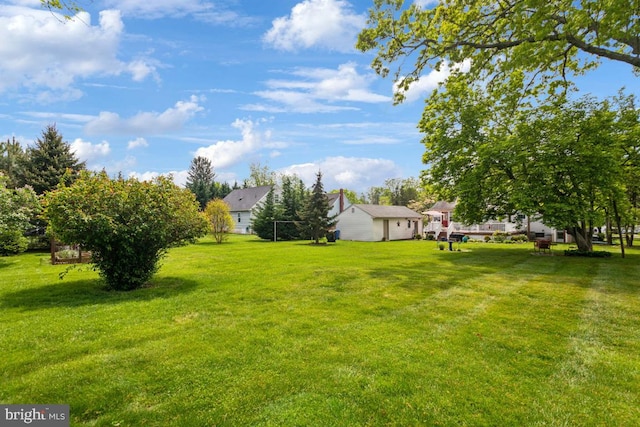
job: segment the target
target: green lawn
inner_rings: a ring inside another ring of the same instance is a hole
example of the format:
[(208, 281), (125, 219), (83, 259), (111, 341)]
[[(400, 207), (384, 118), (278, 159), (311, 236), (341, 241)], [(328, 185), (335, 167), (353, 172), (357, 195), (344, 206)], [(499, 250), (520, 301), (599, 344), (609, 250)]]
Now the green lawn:
[(272, 243), (235, 235), (227, 244), (218, 245), (208, 238), (196, 245), (172, 250), (150, 287), (127, 293), (104, 291), (96, 273), (87, 269), (70, 271), (63, 281), (57, 277), (66, 267), (48, 265), (46, 254), (27, 254), (0, 260), (0, 403), (70, 404), (73, 425), (88, 426), (379, 426), (450, 425), (489, 426), (626, 426), (640, 423), (640, 250), (628, 250), (627, 258), (591, 259), (558, 256), (532, 255), (533, 245), (463, 244), (460, 252), (438, 251), (435, 242), (421, 241), (365, 243), (341, 241), (334, 245), (314, 246), (299, 242)]

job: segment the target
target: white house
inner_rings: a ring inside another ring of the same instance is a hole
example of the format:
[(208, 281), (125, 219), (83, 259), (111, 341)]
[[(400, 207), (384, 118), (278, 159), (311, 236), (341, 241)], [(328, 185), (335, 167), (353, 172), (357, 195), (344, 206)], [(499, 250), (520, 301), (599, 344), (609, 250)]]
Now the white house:
[(391, 206), (360, 204), (353, 204), (338, 215), (336, 228), (340, 234), (340, 239), (345, 240), (368, 241), (382, 241), (411, 239), (416, 235), (421, 235), (423, 224), (422, 215), (404, 206)]
[(345, 197), (343, 189), (340, 189), (338, 193), (328, 193), (327, 196), (329, 202), (330, 210), (328, 214), (330, 218), (339, 214), (345, 210), (350, 204), (349, 200)]
[[(223, 199), (229, 206), (231, 215), (235, 222), (235, 226), (234, 233), (243, 234), (249, 234), (252, 232), (251, 227), (251, 223), (254, 217), (254, 212), (260, 203), (265, 199), (272, 186), (261, 186), (250, 188), (238, 189), (234, 190)], [(278, 193), (275, 197), (279, 197)]]
[(571, 237), (565, 231), (553, 229), (545, 225), (537, 218), (529, 218), (524, 215), (516, 215), (498, 220), (492, 220), (479, 224), (465, 224), (455, 221), (453, 214), (455, 202), (439, 201), (426, 212), (422, 212), (427, 216), (427, 221), (424, 227), (424, 233), (433, 235), (438, 240), (451, 238), (452, 235), (457, 236), (464, 235), (476, 239), (483, 239), (485, 235), (491, 236), (496, 231), (501, 231), (510, 234), (527, 234), (530, 239), (542, 238), (551, 240), (558, 243), (571, 241)]

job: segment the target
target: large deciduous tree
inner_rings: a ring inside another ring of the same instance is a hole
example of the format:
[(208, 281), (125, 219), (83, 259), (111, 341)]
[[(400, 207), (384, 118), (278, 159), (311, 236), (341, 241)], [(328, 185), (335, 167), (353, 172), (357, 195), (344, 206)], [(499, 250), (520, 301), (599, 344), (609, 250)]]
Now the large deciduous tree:
[(36, 140), (35, 146), (26, 148), (26, 159), (22, 168), (22, 183), (31, 186), (37, 194), (42, 194), (53, 189), (60, 183), (63, 178), (73, 180), (78, 171), (85, 169), (85, 163), (79, 161), (71, 150), (70, 145), (64, 141), (62, 136), (58, 131), (55, 125), (49, 125), (44, 130), (41, 137)]
[(198, 212), (198, 205), (192, 193), (175, 185), (169, 177), (159, 177), (151, 181), (140, 182), (134, 179), (111, 179), (104, 173), (82, 172), (78, 180), (69, 186), (63, 185), (45, 195), (45, 216), (54, 237), (65, 243), (75, 243), (92, 252), (92, 261), (110, 289), (129, 290), (138, 288), (147, 283), (157, 269), (159, 261), (171, 247), (187, 244), (204, 235), (208, 229), (207, 220)]
[(614, 204), (626, 207), (625, 189), (638, 180), (640, 168), (626, 163), (625, 153), (638, 150), (629, 144), (628, 133), (638, 130), (622, 121), (621, 111), (612, 107), (610, 102), (598, 102), (588, 98), (573, 102), (565, 102), (528, 109), (512, 111), (508, 114), (483, 103), (480, 96), (477, 101), (458, 104), (459, 114), (422, 124), (430, 130), (424, 140), (427, 150), (424, 161), (431, 166), (424, 175), (446, 195), (457, 198), (456, 215), (462, 222), (473, 223), (521, 212), (530, 215), (542, 215), (543, 222), (558, 229), (566, 229), (575, 239), (580, 250), (587, 251), (592, 249), (591, 238), (594, 228), (604, 223), (607, 209)]
[(430, 69), (439, 70), (447, 77), (428, 98), (419, 127), (424, 134), (426, 177), (443, 198), (458, 199), (457, 210), (458, 217), (470, 223), (519, 211), (529, 214), (544, 213), (546, 221), (574, 233), (581, 249), (591, 249), (589, 231), (607, 206), (619, 207), (620, 194), (629, 187), (621, 183), (621, 137), (606, 106), (585, 102), (571, 106), (565, 102), (574, 77), (596, 67), (603, 57), (638, 69), (640, 62), (640, 22), (637, 0), (605, 1), (537, 0), (474, 1), (456, 0), (441, 2), (430, 8), (399, 0), (374, 0), (367, 27), (360, 33), (357, 46), (364, 51), (376, 51), (372, 66), (379, 75), (386, 76), (393, 70), (396, 87), (395, 101), (402, 102), (408, 89)]
[(218, 244), (221, 244), (228, 236), (235, 226), (235, 223), (230, 213), (229, 205), (221, 199), (213, 199), (207, 203), (204, 214), (209, 223), (211, 233)]
[(453, 0), (438, 2), (432, 9), (401, 0), (374, 0), (374, 6), (369, 12), (368, 26), (360, 33), (357, 46), (360, 50), (376, 50), (373, 67), (380, 75), (388, 75), (391, 63), (414, 64), (409, 70), (396, 69), (395, 77), (399, 84), (398, 100), (402, 100), (404, 90), (429, 68), (448, 69), (455, 64), (466, 64), (468, 73), (453, 73), (466, 76), (471, 81), (488, 81), (489, 93), (499, 97), (501, 91), (492, 92), (491, 83), (508, 81), (514, 76), (518, 81), (523, 73), (527, 76), (520, 84), (525, 94), (535, 94), (544, 88), (555, 91), (557, 84), (568, 85), (571, 74), (580, 74), (596, 66), (602, 57), (640, 68), (640, 12), (637, 0), (598, 1), (548, 0)]
[(259, 163), (251, 163), (249, 167), (250, 167), (250, 176), (248, 179), (244, 180), (243, 187), (246, 188), (256, 187), (276, 184), (276, 173), (270, 169), (267, 165), (262, 165)]

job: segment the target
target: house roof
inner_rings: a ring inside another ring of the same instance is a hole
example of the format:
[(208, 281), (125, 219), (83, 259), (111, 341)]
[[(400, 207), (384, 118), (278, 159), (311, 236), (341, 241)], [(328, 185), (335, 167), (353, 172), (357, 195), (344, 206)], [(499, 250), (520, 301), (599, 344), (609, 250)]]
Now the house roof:
[(453, 212), (454, 209), (456, 204), (455, 202), (438, 201), (429, 209), (430, 211), (447, 212)]
[(223, 199), (230, 207), (230, 211), (249, 211), (268, 193), (272, 186), (260, 186), (250, 188), (238, 189), (234, 190)]
[(422, 218), (421, 214), (418, 213), (404, 206), (370, 205), (372, 204), (356, 204), (351, 206), (357, 207), (374, 218)]
[(327, 196), (328, 201), (330, 206), (331, 206), (339, 200), (340, 194), (338, 193), (328, 193)]

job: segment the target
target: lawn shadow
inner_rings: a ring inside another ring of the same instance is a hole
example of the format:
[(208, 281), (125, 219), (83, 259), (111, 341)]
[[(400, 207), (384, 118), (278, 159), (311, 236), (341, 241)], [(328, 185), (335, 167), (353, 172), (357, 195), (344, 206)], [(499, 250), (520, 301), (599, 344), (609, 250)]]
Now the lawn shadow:
[(378, 280), (387, 280), (391, 283), (395, 283), (399, 286), (406, 289), (421, 290), (444, 290), (454, 287), (471, 279), (494, 273), (500, 268), (484, 265), (465, 264), (464, 260), (452, 258), (437, 264), (427, 264), (419, 262), (400, 263), (395, 266), (386, 266), (369, 270), (369, 275)]
[(31, 288), (13, 292), (5, 293), (0, 300), (0, 308), (21, 308), (25, 310), (33, 310), (58, 307), (76, 307), (88, 305), (107, 304), (118, 304), (123, 302), (140, 301), (148, 301), (160, 298), (168, 298), (193, 291), (199, 285), (196, 281), (175, 277), (153, 278), (149, 286), (130, 291), (117, 291), (107, 290), (100, 279), (69, 281), (62, 280), (58, 282), (35, 288)]

